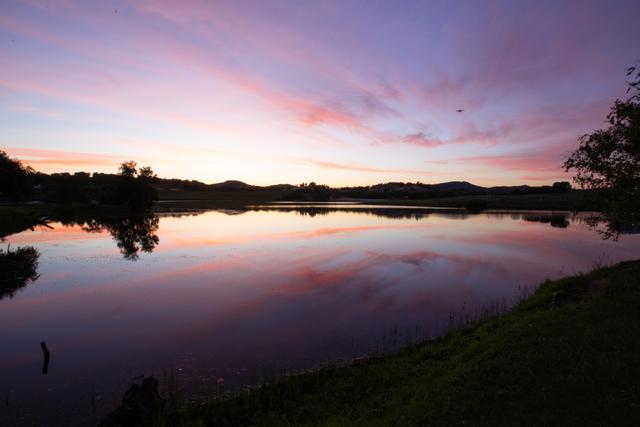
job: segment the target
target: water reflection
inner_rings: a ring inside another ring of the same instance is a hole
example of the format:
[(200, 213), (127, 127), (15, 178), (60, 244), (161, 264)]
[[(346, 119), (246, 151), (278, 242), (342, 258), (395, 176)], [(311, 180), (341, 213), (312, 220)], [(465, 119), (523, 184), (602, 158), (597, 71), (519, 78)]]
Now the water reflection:
[(294, 212), (302, 216), (307, 216), (312, 218), (316, 216), (324, 216), (336, 213), (344, 213), (368, 215), (380, 218), (399, 219), (411, 219), (418, 220), (427, 218), (434, 213), (445, 213), (450, 216), (463, 219), (469, 217), (470, 213), (465, 210), (457, 209), (443, 209), (435, 210), (426, 208), (412, 207), (389, 207), (369, 205), (297, 205), (274, 204), (270, 205), (261, 205), (252, 207), (252, 210), (260, 212), (261, 211), (267, 212), (271, 211), (282, 212)]
[(388, 207), (373, 205), (335, 205), (329, 204), (325, 205), (274, 204), (255, 206), (251, 209), (258, 211), (294, 212), (302, 216), (324, 216), (339, 212), (368, 215), (381, 218), (398, 219), (409, 219), (420, 220), (428, 218), (433, 215), (444, 215), (449, 218), (462, 219), (462, 220), (477, 216), (495, 219), (509, 218), (513, 220), (547, 223), (556, 228), (567, 228), (570, 224), (569, 219), (583, 224), (588, 217), (582, 214), (565, 212), (538, 212), (532, 213), (503, 211), (487, 212), (483, 211), (475, 212), (464, 209), (399, 206)]
[(29, 246), (20, 248), (13, 250), (8, 246), (6, 250), (0, 248), (0, 299), (13, 297), (17, 291), (24, 287), (28, 284), (37, 280), (38, 276), (37, 270), (38, 266), (39, 252), (33, 247)]
[[(640, 236), (625, 236), (617, 243), (603, 241), (584, 224), (582, 216), (563, 212), (491, 212), (478, 214), (417, 208), (330, 207), (322, 206), (271, 206), (206, 212), (187, 217), (181, 214), (146, 217), (66, 217), (64, 223), (51, 223), (54, 229), (27, 231), (7, 238), (14, 245), (32, 245), (41, 252), (38, 286), (29, 286), (10, 300), (0, 301), (0, 390), (10, 390), (30, 408), (45, 408), (41, 423), (34, 419), (31, 425), (48, 424), (47, 413), (104, 413), (113, 409), (107, 402), (118, 403), (132, 376), (161, 371), (176, 373), (186, 390), (224, 391), (234, 386), (259, 382), (266, 368), (283, 371), (309, 368), (331, 359), (360, 357), (405, 341), (439, 334), (451, 325), (452, 313), (460, 320), (497, 305), (506, 306), (520, 297), (522, 287), (534, 285), (542, 280), (591, 269), (596, 262), (607, 263), (640, 256)], [(52, 366), (46, 376), (41, 375), (43, 356), (37, 344), (45, 339), (52, 352)], [(0, 412), (0, 425), (8, 413), (21, 420), (21, 408), (11, 406)], [(86, 397), (93, 390), (104, 398), (92, 406)], [(82, 410), (77, 402), (88, 402)]]
[(526, 215), (522, 218), (526, 221), (533, 222), (547, 223), (555, 228), (567, 228), (570, 224), (567, 218), (567, 214), (534, 214), (530, 215)]
[(640, 234), (640, 212), (630, 212), (610, 211), (612, 212), (594, 213), (588, 216), (585, 221), (591, 229), (595, 231), (604, 239), (611, 239), (615, 241), (623, 234)]
[(116, 242), (116, 244), (124, 258), (130, 260), (138, 260), (140, 252), (151, 253), (159, 242), (159, 238), (156, 233), (159, 226), (159, 218), (156, 216), (130, 216), (126, 217), (111, 217), (99, 219), (92, 219), (86, 222), (81, 228), (88, 233), (100, 233), (104, 231), (108, 231)]

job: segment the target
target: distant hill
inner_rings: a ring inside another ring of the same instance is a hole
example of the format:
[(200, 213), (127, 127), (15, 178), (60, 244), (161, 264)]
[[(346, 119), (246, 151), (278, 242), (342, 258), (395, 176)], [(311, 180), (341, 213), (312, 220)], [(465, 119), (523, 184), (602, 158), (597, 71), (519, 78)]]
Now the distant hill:
[(436, 184), (432, 184), (429, 186), (433, 189), (447, 191), (456, 191), (479, 192), (483, 192), (487, 190), (487, 188), (475, 185), (466, 181), (452, 181)]
[(237, 180), (228, 180), (223, 182), (208, 185), (209, 189), (224, 190), (230, 191), (249, 190), (255, 187), (251, 185)]
[(440, 196), (463, 194), (523, 194), (533, 192), (544, 192), (550, 190), (551, 186), (533, 187), (528, 185), (483, 187), (466, 181), (453, 181), (430, 184), (418, 182), (389, 182), (366, 186), (344, 187), (333, 188), (319, 184), (310, 184), (294, 185), (285, 183), (265, 186), (253, 185), (237, 180), (228, 180), (219, 183), (207, 184), (195, 180), (161, 179), (156, 179), (156, 185), (169, 191), (202, 191), (206, 190), (223, 191), (283, 191), (287, 193), (303, 191), (316, 193), (321, 192), (326, 195), (329, 191), (333, 197), (345, 196), (350, 197), (360, 197), (365, 198), (373, 196), (380, 197), (399, 197), (403, 198), (426, 197), (432, 196), (436, 193)]
[(328, 186), (313, 183), (305, 184), (283, 191), (283, 199), (288, 200), (315, 201), (323, 201), (345, 199), (370, 199), (423, 200), (459, 196), (525, 194), (557, 193), (570, 191), (571, 187), (568, 182), (558, 182), (551, 186), (530, 187), (526, 185), (514, 186), (483, 187), (464, 181), (452, 181), (434, 184), (425, 184), (421, 182), (390, 182), (367, 186), (333, 188)]

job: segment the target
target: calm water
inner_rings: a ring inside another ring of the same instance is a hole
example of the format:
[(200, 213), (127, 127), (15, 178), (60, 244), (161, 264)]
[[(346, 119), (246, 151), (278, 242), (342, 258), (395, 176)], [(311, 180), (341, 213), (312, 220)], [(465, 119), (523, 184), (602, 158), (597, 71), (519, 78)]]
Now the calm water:
[[(241, 211), (216, 211), (180, 216), (160, 216), (143, 219), (111, 219), (51, 224), (54, 228), (26, 231), (6, 238), (12, 246), (33, 245), (41, 251), (38, 280), (0, 302), (0, 390), (4, 402), (0, 409), (0, 421), (48, 424), (57, 421), (85, 423), (112, 409), (135, 376), (154, 373), (161, 378), (175, 377), (184, 395), (227, 389), (289, 370), (313, 367), (332, 359), (347, 359), (399, 347), (408, 341), (437, 335), (458, 321), (485, 309), (510, 305), (541, 280), (591, 269), (596, 264), (640, 257), (640, 235), (626, 235), (617, 242), (603, 241), (576, 216), (541, 212), (465, 215), (461, 213), (385, 208), (337, 206), (333, 208), (282, 206), (278, 208)], [(45, 339), (52, 354), (48, 375), (42, 376), (42, 355), (38, 344)]]

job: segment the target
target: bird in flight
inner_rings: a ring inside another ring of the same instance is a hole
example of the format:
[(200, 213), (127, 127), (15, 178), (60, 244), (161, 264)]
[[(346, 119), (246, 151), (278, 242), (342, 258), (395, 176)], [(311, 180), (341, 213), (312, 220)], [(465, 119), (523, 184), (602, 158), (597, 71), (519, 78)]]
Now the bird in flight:
[(457, 109), (456, 112), (461, 113), (465, 111), (462, 109)]

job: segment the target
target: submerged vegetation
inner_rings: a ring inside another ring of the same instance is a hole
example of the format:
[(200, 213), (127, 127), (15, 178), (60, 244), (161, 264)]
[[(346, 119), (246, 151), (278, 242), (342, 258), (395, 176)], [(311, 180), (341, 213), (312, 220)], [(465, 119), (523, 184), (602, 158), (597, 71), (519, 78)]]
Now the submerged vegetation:
[(536, 292), (509, 312), (471, 326), (455, 330), (441, 338), (410, 347), (398, 354), (364, 360), (347, 367), (328, 367), (315, 372), (293, 375), (268, 382), (256, 389), (249, 389), (219, 398), (177, 414), (161, 414), (160, 424), (195, 426), (278, 425), (446, 425), (471, 424), (512, 425), (583, 424), (620, 425), (636, 420), (640, 406), (640, 366), (636, 363), (640, 350), (640, 285), (640, 260), (595, 270), (591, 273), (543, 283)]
[(5, 250), (0, 248), (0, 299), (13, 296), (17, 290), (21, 289), (29, 283), (35, 281), (38, 277), (37, 269), (38, 265), (39, 252), (33, 247), (27, 246), (25, 247), (20, 247), (14, 250), (9, 247)]

